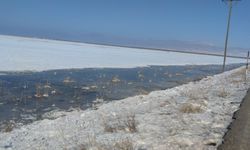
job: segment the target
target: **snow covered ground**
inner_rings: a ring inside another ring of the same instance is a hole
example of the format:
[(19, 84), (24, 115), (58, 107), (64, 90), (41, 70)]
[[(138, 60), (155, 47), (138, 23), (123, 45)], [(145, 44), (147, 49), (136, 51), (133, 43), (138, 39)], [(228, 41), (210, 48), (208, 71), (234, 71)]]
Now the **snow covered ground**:
[[(0, 71), (11, 71), (34, 70), (40, 71), (42, 70), (76, 68), (108, 67), (116, 67), (123, 68), (143, 66), (152, 65), (174, 65), (197, 64), (201, 65), (204, 64), (221, 64), (223, 60), (222, 57), (187, 54), (171, 52), (152, 51), (146, 50), (127, 48), (123, 48), (80, 43), (68, 42), (52, 40), (47, 40), (31, 38), (27, 38), (11, 36), (6, 36), (0, 35)], [(227, 63), (238, 63), (245, 62), (244, 60), (238, 59), (228, 58)]]
[(214, 150), (220, 144), (234, 113), (238, 108), (249, 87), (249, 82), (245, 82), (245, 71), (243, 67), (227, 72), (200, 80), (202, 81), (193, 82), (170, 89), (152, 92), (148, 95), (141, 95), (124, 99), (119, 101), (110, 102), (99, 106), (97, 110), (90, 109), (85, 111), (76, 110), (71, 112), (57, 112), (56, 115), (59, 113), (66, 115), (53, 120), (44, 120), (35, 122), (30, 125), (24, 126), (9, 133), (0, 133), (0, 149), (17, 149), (21, 150), (30, 149), (69, 149), (114, 150), (124, 149), (171, 150), (185, 149), (196, 150), (207, 149)]

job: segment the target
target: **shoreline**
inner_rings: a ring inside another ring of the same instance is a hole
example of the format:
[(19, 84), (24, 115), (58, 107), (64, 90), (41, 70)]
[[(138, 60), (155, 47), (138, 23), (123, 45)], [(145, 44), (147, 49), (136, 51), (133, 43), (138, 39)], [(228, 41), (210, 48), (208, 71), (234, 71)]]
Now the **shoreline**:
[[(130, 46), (115, 44), (109, 44), (98, 42), (84, 42), (71, 40), (55, 39), (43, 38), (28, 36), (9, 35), (6, 35), (2, 34), (0, 36), (4, 36), (12, 38), (16, 38), (31, 39), (37, 40), (43, 42), (47, 42), (51, 41), (58, 42), (62, 42), (74, 45), (81, 45), (86, 44), (98, 46), (113, 47), (119, 48), (136, 49), (144, 50), (149, 51), (159, 51), (168, 52), (181, 53), (188, 54), (203, 55), (219, 57), (223, 57), (224, 55), (222, 54), (223, 51), (220, 52), (222, 53), (209, 53), (208, 51), (202, 51), (200, 52), (196, 50), (192, 51), (193, 50), (183, 50), (164, 48), (157, 48), (151, 47), (151, 48), (140, 46)], [(244, 56), (231, 55), (226, 56), (229, 58), (244, 59), (248, 58)]]
[[(0, 70), (7, 71), (35, 70), (39, 71), (44, 70), (72, 68), (128, 68), (152, 65), (162, 65), (166, 66), (175, 65), (193, 65), (222, 64), (222, 57), (217, 56), (183, 53), (175, 52), (155, 51), (143, 49), (130, 48), (107, 46), (88, 44), (76, 44), (68, 42), (48, 40), (41, 40), (29, 38), (14, 37), (0, 36), (0, 45), (1, 53), (4, 57), (0, 61)], [(227, 64), (245, 63), (245, 59), (229, 58), (228, 57)]]

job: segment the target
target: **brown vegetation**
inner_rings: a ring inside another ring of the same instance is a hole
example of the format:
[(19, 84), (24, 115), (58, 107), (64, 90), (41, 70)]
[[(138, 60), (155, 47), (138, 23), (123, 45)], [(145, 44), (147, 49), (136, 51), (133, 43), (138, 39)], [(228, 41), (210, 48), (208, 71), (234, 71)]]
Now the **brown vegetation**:
[(181, 112), (184, 113), (201, 113), (203, 110), (201, 106), (201, 105), (189, 103), (186, 103), (182, 105), (180, 109)]
[(111, 120), (108, 118), (103, 118), (103, 122), (104, 130), (106, 132), (114, 133), (112, 132), (124, 131), (128, 132), (133, 133), (137, 131), (137, 124), (135, 119), (135, 115), (134, 114), (130, 114), (132, 115), (129, 115), (124, 118), (119, 117), (113, 118), (115, 120)]

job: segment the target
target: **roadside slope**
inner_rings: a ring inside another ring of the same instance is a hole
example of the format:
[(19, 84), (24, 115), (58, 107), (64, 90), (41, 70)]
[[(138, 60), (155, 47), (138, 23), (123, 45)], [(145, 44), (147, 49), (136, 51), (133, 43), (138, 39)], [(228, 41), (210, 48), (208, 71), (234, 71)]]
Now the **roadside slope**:
[(241, 105), (241, 106), (240, 110), (238, 110), (234, 117), (237, 119), (235, 120), (234, 120), (230, 127), (230, 129), (226, 135), (223, 144), (217, 149), (222, 150), (249, 150), (250, 146), (250, 91), (248, 91), (248, 92)]
[(20, 150), (29, 149), (102, 149), (106, 150), (123, 148), (164, 150), (168, 149), (172, 150), (185, 149), (195, 150), (206, 149), (216, 149), (221, 143), (228, 126), (232, 121), (233, 113), (238, 110), (241, 102), (246, 93), (249, 86), (245, 81), (245, 69), (242, 67), (237, 69), (203, 79), (197, 82), (193, 82), (170, 89), (152, 92), (148, 95), (141, 95), (120, 100), (101, 105), (96, 110), (76, 111), (65, 113), (65, 116), (52, 120), (42, 120), (15, 130), (9, 133), (0, 133), (0, 149), (18, 149)]

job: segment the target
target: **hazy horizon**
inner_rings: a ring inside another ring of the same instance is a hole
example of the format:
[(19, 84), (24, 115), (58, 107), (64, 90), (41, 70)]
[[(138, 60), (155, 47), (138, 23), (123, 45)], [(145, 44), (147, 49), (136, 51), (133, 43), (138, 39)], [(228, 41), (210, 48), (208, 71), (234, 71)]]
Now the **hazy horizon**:
[[(90, 1), (88, 0), (82, 1), (78, 0), (71, 2), (57, 0), (53, 1), (45, 0), (41, 2), (28, 0), (24, 2), (15, 0), (11, 1), (4, 1), (0, 2), (0, 17), (1, 21), (0, 26), (0, 34), (42, 38), (75, 41), (83, 42), (110, 43), (126, 45), (134, 45), (163, 47), (167, 48), (165, 42), (172, 47), (170, 42), (177, 43), (183, 47), (187, 45), (192, 47), (201, 46), (214, 47), (216, 51), (223, 49), (226, 29), (226, 25), (228, 9), (227, 5), (220, 0), (204, 1), (197, 0), (183, 1), (165, 1), (161, 0), (157, 1), (142, 0), (136, 1), (119, 1), (110, 0), (103, 2), (95, 0)], [(233, 6), (232, 23), (229, 40), (229, 47), (250, 48), (249, 40), (250, 38), (248, 26), (250, 26), (249, 15), (246, 13), (250, 5), (250, 1), (242, 1)]]

